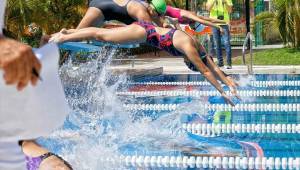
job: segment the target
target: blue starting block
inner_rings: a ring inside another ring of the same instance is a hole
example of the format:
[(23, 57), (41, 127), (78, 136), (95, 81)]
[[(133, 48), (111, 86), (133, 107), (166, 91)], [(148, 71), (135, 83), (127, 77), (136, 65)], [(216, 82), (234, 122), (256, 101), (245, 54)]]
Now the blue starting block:
[(138, 48), (139, 46), (139, 44), (118, 44), (105, 42), (97, 41), (92, 41), (92, 44), (98, 46), (110, 46), (118, 48), (128, 48), (126, 49), (134, 48)]
[(68, 42), (60, 44), (59, 43), (59, 48), (65, 50), (67, 50), (73, 53), (80, 52), (87, 52), (89, 53), (101, 51), (99, 49), (99, 47), (106, 46), (110, 46), (118, 48), (126, 48), (130, 49), (131, 48), (135, 48), (139, 47), (139, 44), (116, 44), (103, 42), (97, 41), (92, 41), (92, 43), (76, 42)]
[(59, 44), (59, 48), (65, 50), (72, 52), (70, 53), (85, 52), (90, 53), (94, 52), (98, 52), (99, 50), (99, 46), (97, 46), (85, 43), (79, 42), (67, 42), (65, 43)]
[(59, 47), (60, 49), (68, 51), (70, 56), (76, 56), (74, 55), (81, 52), (88, 53), (96, 53), (101, 51), (100, 47), (107, 46), (118, 48), (125, 48), (129, 49), (131, 48), (135, 48), (139, 47), (139, 44), (116, 44), (103, 42), (97, 41), (92, 41), (91, 43), (79, 42), (68, 42), (60, 44), (59, 43)]

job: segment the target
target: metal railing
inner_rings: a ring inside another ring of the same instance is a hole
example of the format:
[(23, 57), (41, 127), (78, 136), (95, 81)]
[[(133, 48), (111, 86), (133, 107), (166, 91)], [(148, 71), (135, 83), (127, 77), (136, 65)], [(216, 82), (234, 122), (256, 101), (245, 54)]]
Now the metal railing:
[(245, 56), (246, 50), (246, 46), (250, 48), (248, 48), (250, 51), (250, 65), (247, 65), (248, 70), (248, 74), (253, 74), (253, 35), (249, 32), (248, 32), (244, 42), (243, 45), (242, 51), (243, 59), (243, 64), (246, 65), (246, 60)]

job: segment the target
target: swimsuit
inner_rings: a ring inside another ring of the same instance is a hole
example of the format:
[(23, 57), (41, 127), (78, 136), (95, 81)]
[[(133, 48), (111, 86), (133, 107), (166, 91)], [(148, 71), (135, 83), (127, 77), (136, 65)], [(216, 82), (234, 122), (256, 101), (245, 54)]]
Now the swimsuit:
[(59, 156), (53, 153), (49, 152), (47, 153), (46, 153), (42, 155), (37, 157), (33, 157), (25, 156), (26, 162), (26, 164), (27, 170), (38, 170), (40, 165), (42, 162), (43, 161), (51, 156), (54, 156), (61, 160), (68, 168), (72, 170), (72, 169), (71, 165), (62, 158)]
[[(134, 22), (134, 24), (136, 24), (142, 27), (146, 30), (147, 36), (146, 43), (159, 49), (167, 51), (169, 53), (174, 56), (185, 56), (185, 55), (174, 47), (173, 43), (173, 39), (174, 33), (178, 30), (174, 29), (170, 29), (170, 31), (164, 35), (161, 35), (156, 32), (155, 27), (152, 23), (141, 21), (143, 22)], [(199, 55), (203, 62), (206, 64), (207, 60), (206, 59), (206, 54), (203, 50), (199, 50)], [(186, 63), (186, 64), (190, 69), (194, 71), (198, 71), (198, 69), (190, 62)]]
[[(52, 156), (54, 156), (61, 160), (70, 170), (73, 170), (72, 166), (61, 157), (53, 153), (49, 152), (47, 153), (46, 153), (40, 156), (36, 157), (32, 157), (25, 155), (26, 164), (27, 170), (38, 170), (40, 165), (42, 162), (43, 161), (48, 158)], [(18, 143), (21, 148), (24, 141), (20, 140)]]
[(173, 42), (173, 38), (175, 31), (177, 31), (176, 29), (172, 29), (167, 33), (165, 35), (161, 35), (156, 32), (155, 27), (152, 23), (142, 21), (141, 22), (137, 22), (133, 23), (136, 24), (142, 27), (146, 30), (147, 36), (147, 38), (146, 43), (150, 45), (166, 51), (174, 56), (180, 56), (185, 55), (179, 51), (174, 47)]
[(112, 0), (92, 0), (89, 5), (89, 7), (94, 7), (100, 9), (103, 14), (106, 21), (113, 20), (117, 20), (126, 24), (130, 24), (136, 21), (136, 19), (135, 19), (128, 14), (127, 7), (128, 3), (132, 0), (128, 0), (128, 2), (123, 6), (121, 6), (116, 3)]

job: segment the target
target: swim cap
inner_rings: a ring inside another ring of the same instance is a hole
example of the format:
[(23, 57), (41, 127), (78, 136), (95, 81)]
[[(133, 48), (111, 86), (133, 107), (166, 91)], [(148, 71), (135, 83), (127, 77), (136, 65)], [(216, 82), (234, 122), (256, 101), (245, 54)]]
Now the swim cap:
[(158, 14), (162, 15), (166, 13), (166, 4), (165, 0), (151, 0), (150, 4), (153, 6)]

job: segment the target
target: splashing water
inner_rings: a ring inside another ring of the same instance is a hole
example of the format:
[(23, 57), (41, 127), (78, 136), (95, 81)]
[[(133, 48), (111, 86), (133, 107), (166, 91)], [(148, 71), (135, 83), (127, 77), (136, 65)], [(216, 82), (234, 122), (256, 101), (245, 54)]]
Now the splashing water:
[(184, 105), (178, 109), (170, 113), (161, 115), (154, 120), (148, 117), (143, 117), (139, 119), (134, 118), (139, 112), (131, 112), (127, 111), (122, 107), (125, 102), (137, 103), (136, 99), (121, 99), (116, 95), (116, 91), (126, 88), (128, 80), (127, 75), (113, 75), (109, 67), (113, 57), (116, 53), (116, 49), (102, 49), (99, 57), (90, 61), (75, 66), (71, 61), (63, 65), (60, 70), (62, 79), (65, 86), (68, 101), (73, 110), (70, 114), (63, 128), (55, 132), (47, 139), (41, 139), (49, 149), (60, 153), (64, 158), (70, 162), (75, 169), (87, 170), (108, 169), (126, 169), (123, 164), (114, 161), (118, 155), (174, 153), (179, 153), (184, 150), (190, 150), (197, 147), (197, 151), (207, 153), (216, 153), (225, 152), (236, 155), (241, 154), (240, 148), (232, 147), (232, 143), (228, 143), (210, 138), (200, 138), (196, 141), (189, 138), (187, 133), (181, 130), (181, 124), (180, 117), (185, 114), (196, 113), (204, 113), (199, 117), (205, 119), (207, 111), (203, 110), (201, 102), (197, 101)]
[(236, 82), (240, 85), (239, 86), (243, 87), (250, 86), (252, 81), (255, 81), (256, 79), (254, 75), (248, 75), (244, 76), (240, 76), (240, 79)]

